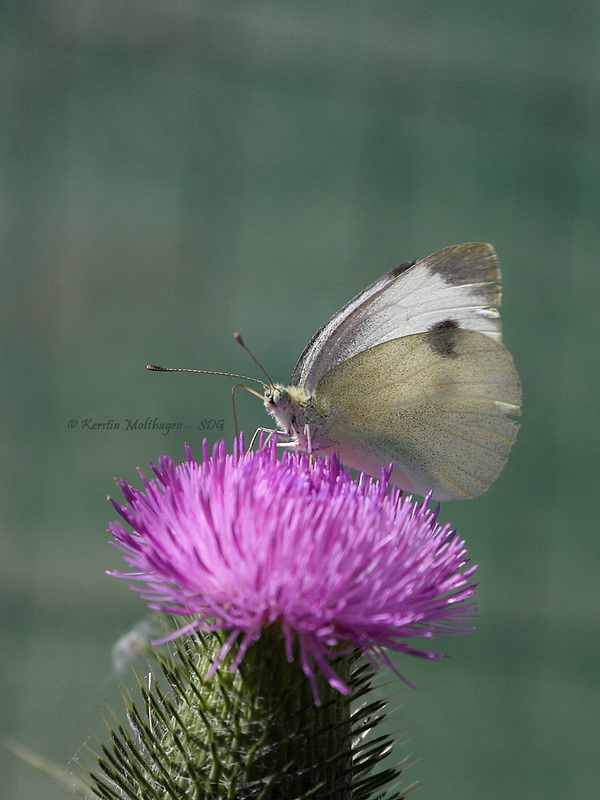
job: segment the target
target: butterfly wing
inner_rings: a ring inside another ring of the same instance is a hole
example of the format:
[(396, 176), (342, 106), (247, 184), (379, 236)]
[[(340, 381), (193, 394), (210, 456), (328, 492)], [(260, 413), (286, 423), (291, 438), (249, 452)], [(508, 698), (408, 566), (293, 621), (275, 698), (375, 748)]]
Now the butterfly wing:
[(461, 328), (476, 330), (500, 342), (500, 318), (496, 307), (500, 304), (501, 294), (499, 286), (500, 274), (495, 252), (488, 243), (466, 243), (443, 249), (420, 261), (399, 266), (380, 278), (350, 301), (327, 322), (313, 337), (304, 350), (294, 370), (290, 384), (303, 387), (312, 393), (323, 375), (362, 351), (388, 341), (434, 329), (442, 323), (451, 321)]
[(485, 491), (502, 470), (518, 430), (518, 423), (505, 415), (520, 413), (520, 383), (510, 355), (502, 345), (484, 334), (453, 327), (448, 327), (386, 342), (364, 351), (336, 366), (323, 376), (313, 394), (315, 418), (314, 435), (316, 448), (331, 446), (338, 448), (342, 463), (377, 476), (382, 469), (393, 463), (392, 484), (424, 496), (431, 489), (435, 499), (444, 500), (474, 497)]

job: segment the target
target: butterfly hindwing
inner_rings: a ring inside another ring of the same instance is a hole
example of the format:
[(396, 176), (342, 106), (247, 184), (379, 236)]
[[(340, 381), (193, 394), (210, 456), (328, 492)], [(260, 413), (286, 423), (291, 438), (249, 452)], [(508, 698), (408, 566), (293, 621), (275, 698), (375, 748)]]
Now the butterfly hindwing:
[(313, 399), (316, 418), (323, 420), (322, 429), (315, 429), (316, 446), (338, 446), (342, 463), (375, 473), (393, 463), (392, 482), (423, 495), (432, 489), (439, 500), (475, 496), (487, 489), (501, 471), (516, 435), (518, 423), (505, 415), (519, 413), (520, 386), (510, 353), (500, 344), (480, 333), (452, 327), (404, 337), (377, 345), (339, 364), (324, 375), (315, 388)]

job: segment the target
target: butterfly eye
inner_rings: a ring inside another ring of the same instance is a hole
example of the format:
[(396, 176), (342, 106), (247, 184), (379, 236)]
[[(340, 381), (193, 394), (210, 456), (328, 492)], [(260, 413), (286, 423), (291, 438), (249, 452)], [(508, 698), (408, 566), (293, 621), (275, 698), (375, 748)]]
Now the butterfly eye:
[(287, 391), (284, 387), (276, 386), (268, 389), (265, 393), (265, 397), (267, 401), (276, 406), (283, 406), (287, 404), (289, 399), (289, 395)]

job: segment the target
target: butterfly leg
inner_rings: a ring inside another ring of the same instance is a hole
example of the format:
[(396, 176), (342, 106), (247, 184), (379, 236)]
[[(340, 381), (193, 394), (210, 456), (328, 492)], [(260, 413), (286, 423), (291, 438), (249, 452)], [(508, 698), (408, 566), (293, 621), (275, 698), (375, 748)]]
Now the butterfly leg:
[[(255, 431), (248, 448), (248, 452), (252, 450), (260, 434), (267, 434), (263, 442), (263, 446), (267, 444), (273, 436), (283, 435), (280, 430), (261, 427)], [(296, 447), (297, 445), (296, 441), (292, 439), (283, 442), (277, 441), (277, 447)]]

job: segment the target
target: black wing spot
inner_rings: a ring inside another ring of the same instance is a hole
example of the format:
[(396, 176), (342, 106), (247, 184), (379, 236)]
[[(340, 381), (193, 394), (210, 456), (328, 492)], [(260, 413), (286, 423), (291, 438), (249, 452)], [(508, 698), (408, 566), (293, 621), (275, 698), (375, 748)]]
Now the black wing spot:
[(431, 328), (432, 335), (429, 343), (434, 352), (443, 357), (448, 358), (456, 358), (458, 354), (456, 351), (456, 332), (459, 328), (458, 322), (451, 319), (447, 319), (434, 324)]
[(394, 278), (401, 274), (415, 265), (418, 261), (408, 261), (397, 266), (390, 271), (390, 276)]

